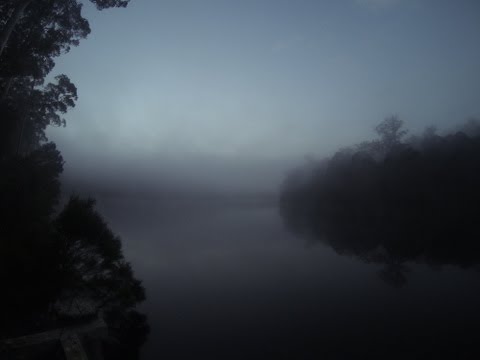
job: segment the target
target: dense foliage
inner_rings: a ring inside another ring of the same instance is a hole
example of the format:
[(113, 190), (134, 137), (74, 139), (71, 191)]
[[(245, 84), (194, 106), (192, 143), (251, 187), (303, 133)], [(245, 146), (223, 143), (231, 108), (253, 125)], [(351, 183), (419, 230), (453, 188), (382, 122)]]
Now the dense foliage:
[[(120, 238), (114, 234), (102, 217), (95, 209), (93, 200), (74, 197), (62, 204), (60, 180), (64, 162), (55, 144), (48, 141), (45, 132), (48, 126), (65, 126), (64, 114), (75, 105), (78, 90), (65, 74), (57, 76), (52, 83), (45, 83), (46, 77), (54, 67), (54, 59), (74, 46), (90, 32), (88, 21), (81, 15), (82, 3), (76, 0), (7, 0), (0, 3), (0, 150), (0, 280), (2, 284), (2, 295), (0, 299), (0, 339), (33, 333), (78, 322), (84, 318), (103, 314), (115, 342), (108, 345), (107, 358), (136, 359), (148, 332), (146, 317), (135, 310), (136, 305), (145, 299), (145, 292), (141, 283), (134, 275), (131, 266), (124, 258)], [(111, 7), (125, 7), (129, 0), (91, 0), (99, 10)]]
[(406, 283), (407, 262), (427, 263), (433, 266), (450, 265), (470, 267), (480, 264), (480, 243), (478, 239), (477, 207), (480, 202), (480, 126), (474, 119), (466, 124), (460, 131), (444, 136), (437, 135), (434, 128), (428, 128), (422, 136), (413, 136), (403, 141), (406, 134), (399, 119), (391, 116), (376, 128), (379, 139), (341, 150), (330, 158), (294, 171), (286, 180), (281, 199), (282, 214), (287, 225), (291, 230), (306, 237), (320, 241), (332, 247), (337, 253), (356, 256), (367, 262), (380, 263), (386, 265), (379, 275), (397, 287)]
[[(45, 84), (46, 77), (55, 66), (55, 58), (69, 51), (90, 33), (90, 27), (87, 19), (82, 16), (82, 3), (77, 0), (7, 0), (0, 3), (0, 114), (2, 122), (0, 157), (27, 152), (39, 146), (41, 142), (46, 140), (45, 131), (48, 125), (60, 126), (66, 124), (61, 115), (74, 106), (77, 99), (77, 90), (66, 75), (58, 75), (53, 84)], [(125, 7), (130, 0), (90, 0), (100, 10), (112, 7)]]

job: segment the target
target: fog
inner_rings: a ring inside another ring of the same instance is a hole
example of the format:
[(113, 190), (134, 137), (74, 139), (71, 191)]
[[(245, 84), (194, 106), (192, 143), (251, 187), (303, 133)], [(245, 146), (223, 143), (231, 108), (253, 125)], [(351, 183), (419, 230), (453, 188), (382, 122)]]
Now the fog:
[(476, 35), (480, 32), (479, 5), (473, 0), (463, 0), (458, 2), (426, 0), (372, 1), (350, 0), (331, 2), (303, 1), (299, 4), (288, 1), (210, 1), (199, 3), (193, 0), (169, 1), (131, 1), (126, 11), (96, 11), (90, 3), (85, 3), (84, 12), (93, 31), (88, 40), (57, 59), (53, 74), (67, 73), (78, 88), (79, 100), (66, 116), (68, 124), (67, 128), (49, 128), (48, 135), (56, 142), (68, 161), (74, 154), (85, 155), (85, 161), (98, 157), (107, 162), (131, 156), (177, 158), (218, 157), (233, 162), (238, 158), (298, 159), (310, 154), (325, 156), (342, 146), (347, 146), (370, 137), (374, 126), (387, 116), (395, 114), (406, 122), (406, 127), (417, 133), (432, 125), (445, 128), (479, 114), (478, 104), (480, 51)]
[(107, 155), (83, 155), (73, 155), (66, 162), (65, 185), (74, 190), (78, 187), (88, 189), (89, 187), (109, 191), (142, 193), (144, 195), (169, 192), (182, 193), (202, 192), (213, 193), (277, 193), (280, 189), (281, 182), (291, 167), (297, 164), (298, 159), (277, 160), (256, 158), (205, 156), (192, 154), (187, 156), (166, 157), (159, 155), (140, 156), (136, 155), (110, 159)]
[(92, 359), (146, 360), (161, 359), (467, 359), (479, 357), (480, 246), (477, 239), (480, 168), (480, 4), (477, 0), (351, 0), (333, 1), (295, 0), (70, 0), (7, 1), (0, 3), (0, 252), (0, 283), (5, 284), (0, 302), (0, 359), (64, 359), (69, 351), (68, 338), (79, 336), (73, 347)]

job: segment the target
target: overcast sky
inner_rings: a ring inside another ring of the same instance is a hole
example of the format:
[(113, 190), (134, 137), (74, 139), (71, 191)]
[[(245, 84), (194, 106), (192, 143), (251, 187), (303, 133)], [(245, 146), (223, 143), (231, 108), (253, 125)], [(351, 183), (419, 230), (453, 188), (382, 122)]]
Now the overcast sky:
[(310, 153), (321, 155), (372, 136), (372, 127), (387, 115), (398, 114), (414, 132), (434, 123), (442, 128), (480, 114), (480, 1), (476, 0), (215, 0), (132, 0), (128, 8), (98, 12), (86, 3), (84, 12), (92, 27), (92, 34), (75, 49), (58, 59), (55, 73), (66, 73), (79, 88), (79, 100), (76, 108), (67, 114), (67, 128), (50, 130), (51, 138), (58, 143), (67, 161), (75, 156), (105, 158), (146, 157), (182, 158), (212, 157), (226, 159), (246, 158), (265, 159), (299, 158)]

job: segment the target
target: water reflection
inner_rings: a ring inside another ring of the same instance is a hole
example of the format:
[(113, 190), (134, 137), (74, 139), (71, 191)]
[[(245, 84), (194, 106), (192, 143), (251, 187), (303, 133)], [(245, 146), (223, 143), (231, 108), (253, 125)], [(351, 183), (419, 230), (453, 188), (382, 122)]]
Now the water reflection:
[(414, 138), (407, 143), (396, 142), (388, 143), (384, 140), (363, 143), (352, 149), (345, 149), (336, 153), (332, 158), (297, 171), (289, 177), (282, 195), (281, 212), (286, 226), (294, 233), (323, 243), (334, 249), (337, 254), (353, 256), (367, 263), (384, 264), (378, 275), (394, 287), (403, 287), (414, 273), (409, 271), (409, 264), (426, 264), (434, 268), (451, 265), (463, 268), (477, 268), (480, 263), (480, 243), (478, 239), (477, 207), (480, 199), (478, 184), (480, 180), (480, 126), (474, 121), (475, 130), (472, 134), (461, 132), (441, 137), (428, 130), (422, 137)]
[[(432, 273), (426, 266), (415, 267), (416, 276), (400, 291), (387, 286), (372, 274), (379, 266), (368, 266), (352, 257), (338, 255), (329, 247), (307, 246), (284, 229), (277, 207), (240, 206), (218, 207), (188, 204), (175, 210), (167, 204), (153, 200), (102, 199), (102, 210), (125, 239), (125, 250), (143, 281), (149, 295), (142, 310), (149, 316), (152, 332), (141, 357), (146, 360), (162, 358), (171, 359), (366, 359), (441, 358), (442, 353), (458, 359), (467, 354), (474, 356), (480, 318), (477, 308), (480, 297), (476, 278), (471, 273), (450, 268), (442, 273)], [(164, 207), (169, 208), (167, 221), (159, 221), (165, 216)], [(127, 218), (123, 217), (126, 208), (131, 215)]]

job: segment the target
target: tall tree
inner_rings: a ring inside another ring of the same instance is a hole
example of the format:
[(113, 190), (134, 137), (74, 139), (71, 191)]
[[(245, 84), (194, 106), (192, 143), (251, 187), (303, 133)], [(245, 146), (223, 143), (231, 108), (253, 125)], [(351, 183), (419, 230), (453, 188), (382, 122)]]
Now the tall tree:
[(0, 112), (2, 116), (2, 121), (1, 125), (3, 130), (0, 135), (0, 155), (11, 155), (15, 153), (25, 153), (35, 149), (43, 142), (47, 140), (45, 132), (48, 125), (65, 126), (65, 119), (61, 116), (74, 106), (77, 99), (77, 89), (65, 74), (55, 77), (55, 81), (44, 86), (37, 86), (38, 81), (28, 77), (14, 80), (9, 94), (0, 105)]
[[(49, 12), (42, 12), (39, 14), (45, 16), (45, 18), (40, 17), (36, 19), (38, 23), (43, 23), (46, 31), (56, 30), (52, 23), (52, 21), (58, 24), (69, 24), (64, 21), (73, 15), (80, 15), (75, 12), (72, 13), (68, 11), (74, 9), (76, 10), (81, 9), (82, 4), (75, 0), (6, 0), (4, 4), (0, 9), (4, 25), (0, 33), (0, 57), (2, 56), (5, 49), (9, 43), (14, 29), (22, 22), (32, 25), (37, 23), (28, 18), (33, 14), (39, 15), (38, 9), (49, 9)], [(100, 10), (113, 7), (126, 7), (130, 0), (90, 0)], [(57, 13), (54, 10), (61, 10), (61, 16), (54, 17), (50, 15)], [(50, 22), (45, 22), (45, 19), (50, 19)]]
[[(60, 115), (73, 106), (76, 99), (76, 89), (64, 74), (56, 79), (57, 83), (42, 86), (45, 79), (54, 66), (56, 57), (67, 52), (90, 33), (89, 23), (82, 15), (82, 4), (80, 0), (4, 0), (0, 5), (0, 120), (2, 145), (0, 151), (0, 156), (34, 148), (41, 141), (46, 140), (44, 131), (47, 125), (65, 125)], [(113, 7), (125, 7), (130, 0), (89, 0), (100, 10)]]

